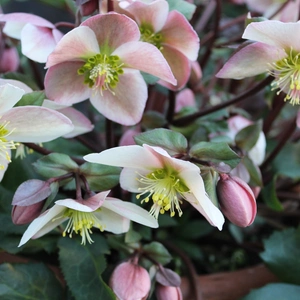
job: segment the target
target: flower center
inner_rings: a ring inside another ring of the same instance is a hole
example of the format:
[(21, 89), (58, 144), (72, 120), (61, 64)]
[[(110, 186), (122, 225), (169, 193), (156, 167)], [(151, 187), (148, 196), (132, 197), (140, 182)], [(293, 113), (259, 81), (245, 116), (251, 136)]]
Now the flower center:
[(183, 215), (180, 207), (181, 201), (179, 198), (184, 198), (183, 193), (188, 192), (189, 188), (185, 184), (181, 178), (179, 178), (177, 171), (168, 169), (158, 169), (145, 176), (138, 174), (139, 178), (136, 179), (143, 185), (138, 189), (142, 192), (135, 197), (138, 199), (145, 194), (145, 196), (141, 202), (149, 202), (151, 196), (153, 201), (153, 205), (150, 210), (150, 214), (157, 218), (158, 218), (159, 213), (164, 214), (165, 212), (170, 210), (170, 215), (172, 218), (175, 214), (175, 208), (178, 212), (179, 216)]
[(154, 33), (153, 29), (151, 28), (148, 27), (150, 26), (141, 25), (140, 29), (141, 37), (141, 41), (150, 43), (154, 45), (160, 50), (164, 49), (163, 48), (162, 43), (162, 35), (159, 33)]
[(71, 239), (72, 237), (73, 232), (75, 232), (75, 234), (80, 234), (82, 238), (82, 240), (81, 244), (85, 245), (87, 240), (90, 244), (94, 242), (90, 236), (92, 232), (91, 228), (94, 227), (99, 228), (100, 231), (104, 231), (105, 226), (102, 225), (100, 220), (95, 216), (94, 212), (83, 212), (68, 208), (64, 213), (64, 217), (68, 217), (69, 219), (68, 223), (63, 233), (64, 238), (67, 234), (68, 234)]
[[(10, 152), (8, 150), (12, 149), (16, 149), (16, 147), (20, 144), (13, 141), (11, 141), (7, 140), (7, 138), (13, 131), (13, 130), (9, 132), (6, 128), (9, 122), (5, 121), (4, 124), (0, 125), (0, 156), (2, 157), (9, 162), (11, 162)], [(0, 170), (2, 170), (6, 167), (4, 165), (0, 164)]]
[(287, 57), (283, 58), (283, 59), (271, 64), (271, 69), (269, 73), (276, 78), (272, 83), (272, 90), (279, 88), (278, 95), (282, 91), (286, 93), (285, 101), (290, 101), (291, 105), (300, 104), (300, 53), (295, 52), (291, 49)]
[(113, 56), (108, 56), (104, 54), (97, 54), (96, 56), (90, 57), (82, 67), (78, 69), (77, 73), (84, 76), (84, 83), (89, 85), (89, 87), (95, 89), (100, 88), (101, 96), (103, 90), (109, 90), (113, 95), (114, 93), (112, 89), (116, 87), (119, 80), (119, 75), (123, 74), (124, 72), (122, 68), (123, 64), (118, 56), (112, 55)]

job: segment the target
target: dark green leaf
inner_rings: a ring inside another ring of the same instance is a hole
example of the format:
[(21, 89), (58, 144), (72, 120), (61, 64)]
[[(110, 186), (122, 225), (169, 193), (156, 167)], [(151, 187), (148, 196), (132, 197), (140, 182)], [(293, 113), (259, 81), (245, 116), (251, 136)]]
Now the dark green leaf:
[(15, 106), (26, 106), (28, 105), (41, 106), (45, 98), (45, 93), (42, 91), (33, 91), (33, 92), (25, 94)]
[(281, 203), (276, 194), (276, 180), (277, 176), (274, 176), (271, 182), (266, 186), (262, 189), (261, 193), (263, 201), (271, 208), (274, 210), (278, 211), (282, 211), (283, 209), (283, 207)]
[(240, 156), (231, 149), (227, 143), (221, 142), (217, 143), (213, 142), (199, 142), (191, 148), (189, 153), (192, 158), (196, 158), (197, 160), (207, 162), (218, 171), (226, 173), (230, 171), (231, 169), (236, 167), (240, 161)]
[(176, 10), (183, 14), (189, 21), (192, 17), (195, 11), (196, 7), (194, 4), (187, 2), (183, 0), (167, 0), (169, 4), (169, 11)]
[(260, 122), (250, 125), (244, 128), (237, 133), (235, 137), (235, 143), (239, 148), (244, 150), (245, 151), (249, 151), (256, 143), (259, 137), (260, 133), (262, 129), (262, 126)]
[(61, 238), (58, 243), (59, 251), (59, 258), (64, 276), (71, 291), (74, 297), (79, 300), (102, 299), (112, 300), (116, 298), (113, 293), (103, 280), (101, 276), (106, 267), (106, 262), (103, 253), (107, 253), (107, 247), (106, 240), (100, 235), (93, 236), (94, 243), (84, 246), (80, 244), (80, 239), (76, 238), (72, 239), (66, 238)]
[(177, 132), (162, 128), (158, 128), (160, 129), (156, 129), (142, 133), (134, 137), (135, 141), (138, 145), (147, 144), (151, 146), (155, 146), (160, 147), (167, 151), (170, 155), (174, 155), (180, 153), (185, 153), (187, 146), (187, 141), (185, 137), (181, 134)]
[(102, 191), (111, 189), (119, 183), (119, 177), (121, 169), (117, 167), (114, 167), (105, 165), (97, 164), (87, 162), (80, 166), (80, 170), (87, 180), (92, 190)]
[(142, 118), (141, 125), (142, 123), (143, 128), (149, 129), (153, 129), (157, 128), (162, 127), (166, 124), (166, 120), (164, 115), (158, 112), (149, 110), (145, 112)]
[(263, 260), (270, 270), (282, 280), (282, 281), (295, 284), (300, 284), (300, 226), (298, 229), (290, 228), (285, 230), (281, 232), (274, 232), (268, 239), (264, 240), (265, 251), (260, 255)]
[(6, 263), (1, 265), (0, 266), (0, 296), (1, 300), (16, 300), (20, 299), (44, 300), (63, 299), (63, 294), (62, 287), (54, 274), (43, 264), (38, 263), (16, 264), (10, 264)]
[(143, 249), (147, 254), (149, 256), (154, 260), (163, 265), (164, 265), (170, 262), (172, 258), (172, 257), (168, 251), (161, 243), (157, 242), (152, 242), (152, 243), (144, 245)]
[(253, 290), (246, 296), (239, 300), (297, 300), (299, 299), (300, 291), (300, 286), (290, 284), (278, 283), (273, 283), (265, 286), (261, 288)]
[(249, 173), (250, 177), (250, 184), (253, 186), (261, 186), (263, 185), (262, 180), (262, 176), (259, 167), (255, 165), (251, 159), (247, 156), (245, 156), (242, 160), (242, 161)]

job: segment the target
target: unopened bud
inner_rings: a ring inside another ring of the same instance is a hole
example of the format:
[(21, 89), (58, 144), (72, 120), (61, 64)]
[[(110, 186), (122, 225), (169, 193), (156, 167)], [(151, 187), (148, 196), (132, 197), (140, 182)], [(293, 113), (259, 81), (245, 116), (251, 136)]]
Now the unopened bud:
[(157, 300), (181, 300), (183, 299), (180, 287), (168, 286), (166, 286), (159, 284), (158, 283), (155, 291)]
[(221, 210), (228, 219), (234, 224), (241, 227), (246, 227), (252, 224), (255, 218), (257, 209), (255, 197), (251, 189), (244, 181), (237, 177), (232, 177), (226, 174), (220, 174), (220, 179), (217, 184), (217, 192)]
[(118, 300), (142, 300), (147, 299), (151, 286), (151, 282), (149, 274), (146, 269), (145, 269), (134, 262), (129, 261), (122, 263), (115, 268), (110, 279), (110, 286), (116, 295)]
[(83, 0), (78, 0), (76, 1), (77, 5), (80, 5), (80, 12), (82, 16), (88, 16), (92, 14), (97, 10), (98, 10), (98, 0), (89, 0), (81, 1)]
[(29, 206), (23, 206), (15, 205), (13, 206), (11, 215), (12, 217), (12, 222), (17, 225), (21, 225), (30, 223), (32, 221), (40, 215), (44, 204), (44, 201), (40, 201), (40, 202), (33, 204)]

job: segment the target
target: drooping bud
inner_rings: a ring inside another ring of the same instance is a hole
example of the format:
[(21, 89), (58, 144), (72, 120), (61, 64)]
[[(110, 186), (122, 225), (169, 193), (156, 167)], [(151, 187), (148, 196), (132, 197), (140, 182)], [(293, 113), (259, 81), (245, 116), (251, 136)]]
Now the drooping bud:
[(142, 300), (147, 299), (151, 286), (151, 280), (147, 270), (140, 266), (136, 262), (130, 261), (119, 264), (114, 270), (110, 279), (110, 286), (116, 295), (118, 300)]
[(252, 224), (255, 218), (257, 209), (255, 197), (251, 189), (244, 181), (237, 177), (232, 177), (226, 174), (220, 174), (220, 179), (217, 184), (217, 192), (221, 210), (226, 217), (234, 224), (241, 227), (246, 227)]
[(183, 299), (180, 287), (169, 286), (165, 286), (160, 284), (157, 284), (157, 286), (155, 292), (157, 299), (158, 300), (181, 300)]
[(79, 7), (80, 5), (80, 12), (82, 16), (88, 16), (92, 14), (97, 10), (98, 10), (98, 6), (99, 2), (98, 0), (76, 0), (76, 3)]
[(34, 204), (28, 206), (24, 206), (14, 205), (12, 209), (11, 218), (12, 216), (12, 222), (17, 225), (21, 225), (30, 223), (32, 221), (40, 215), (45, 201), (41, 201)]

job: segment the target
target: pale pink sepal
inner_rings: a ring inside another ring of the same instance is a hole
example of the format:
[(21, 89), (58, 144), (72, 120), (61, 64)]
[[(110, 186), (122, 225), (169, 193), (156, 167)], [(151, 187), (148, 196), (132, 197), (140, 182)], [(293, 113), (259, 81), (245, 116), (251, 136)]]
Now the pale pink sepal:
[[(84, 65), (84, 59), (96, 55), (99, 51), (99, 46), (94, 32), (90, 28), (85, 26), (81, 26), (74, 29), (67, 33), (59, 42), (54, 50), (48, 58), (46, 66), (48, 68), (57, 64), (68, 61), (81, 61)], [(65, 50), (68, 49), (68, 51)]]
[[(7, 83), (3, 85), (0, 85), (0, 116), (1, 116), (6, 112), (10, 110), (22, 97), (25, 93), (25, 91), (24, 90), (9, 83)], [(2, 121), (5, 119), (1, 118), (0, 120)]]
[[(6, 171), (10, 162), (4, 157), (1, 154), (0, 156), (0, 167), (1, 165), (0, 174), (0, 182), (1, 182)], [(11, 151), (10, 149), (6, 149), (8, 155), (11, 157)]]
[(43, 107), (33, 106), (22, 106), (18, 107), (14, 107), (2, 115), (2, 120), (10, 121), (5, 128), (12, 133), (6, 139), (21, 142), (28, 142), (37, 143), (50, 141), (63, 135), (73, 130), (73, 125), (71, 121), (61, 113)]
[(130, 68), (137, 69), (155, 76), (174, 85), (177, 83), (171, 70), (166, 60), (159, 50), (153, 45), (148, 43), (142, 42), (130, 42), (122, 45), (111, 54), (116, 55), (120, 57), (125, 66)]
[(168, 16), (167, 21), (160, 33), (162, 34), (163, 38), (163, 44), (171, 46), (183, 53), (189, 60), (193, 61), (197, 59), (200, 45), (200, 41), (198, 36), (194, 29), (183, 15), (176, 10), (170, 12)]
[[(17, 80), (11, 79), (6, 79), (0, 78), (0, 86), (3, 85), (7, 84), (7, 83), (15, 87), (17, 87), (23, 90), (24, 90), (25, 93), (31, 93), (33, 91), (29, 86), (22, 82)], [(1, 112), (1, 108), (0, 110)]]
[(95, 108), (106, 117), (111, 120), (127, 126), (136, 124), (141, 120), (147, 99), (147, 86), (139, 71), (127, 69), (119, 78), (119, 81), (115, 89), (113, 90), (114, 94), (107, 90), (102, 91), (102, 96), (99, 89), (97, 90), (91, 91), (90, 101)]
[(242, 79), (242, 78), (254, 76), (268, 71), (271, 67), (270, 68), (270, 63), (275, 62), (285, 57), (287, 53), (282, 49), (265, 44), (256, 42), (248, 45), (234, 53), (232, 57), (228, 60), (222, 68), (216, 75), (216, 77), (223, 78)]

